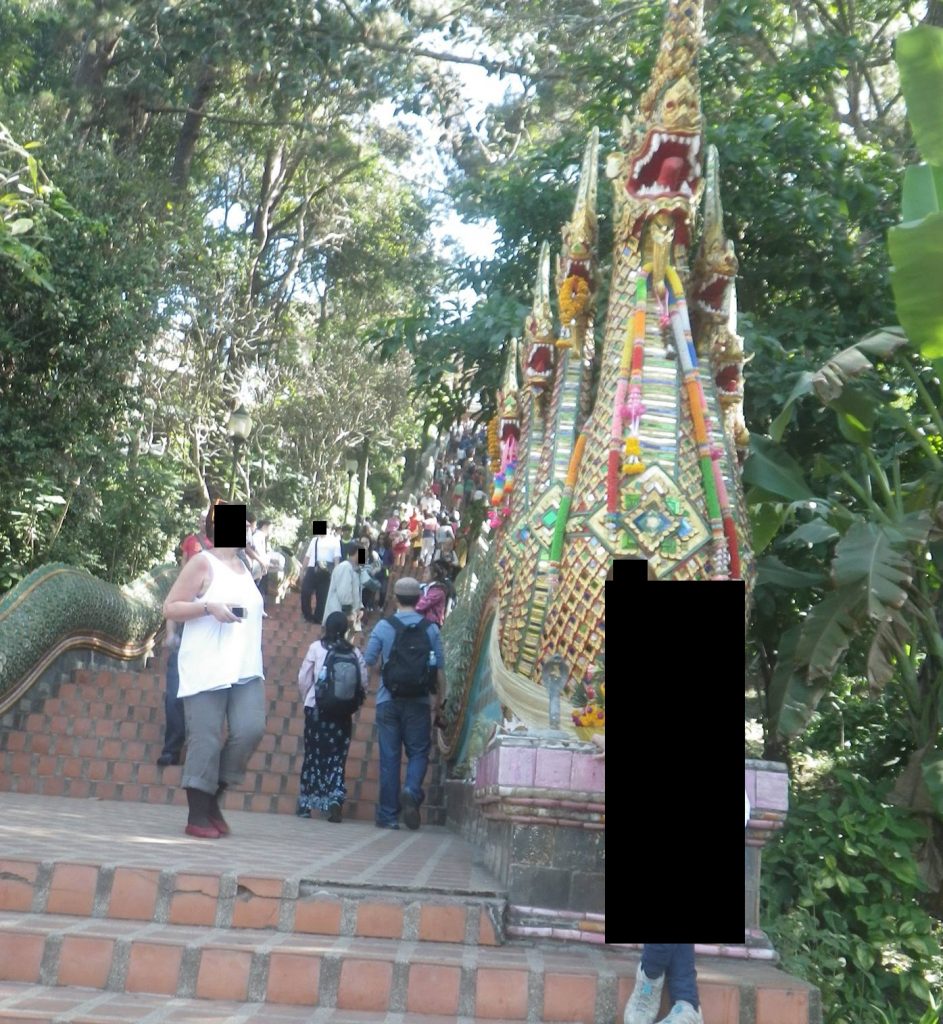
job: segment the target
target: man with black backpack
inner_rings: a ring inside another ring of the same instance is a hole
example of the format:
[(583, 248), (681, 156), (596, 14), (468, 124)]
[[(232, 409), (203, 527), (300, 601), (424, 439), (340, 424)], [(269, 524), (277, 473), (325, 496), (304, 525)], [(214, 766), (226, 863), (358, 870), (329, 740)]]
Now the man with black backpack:
[[(380, 757), (380, 785), (376, 819), (377, 827), (397, 830), (400, 811), (407, 829), (416, 830), (420, 824), (420, 807), (424, 798), (422, 786), (429, 759), (432, 720), (439, 717), (440, 695), (444, 686), (442, 643), (438, 627), (426, 621), (415, 609), (421, 593), (420, 583), (412, 577), (402, 577), (393, 587), (398, 609), (395, 614), (377, 623), (369, 637), (364, 659), (371, 668), (382, 664), (376, 704), (376, 718)], [(400, 789), (401, 757), (404, 747), (407, 759), (405, 781)]]

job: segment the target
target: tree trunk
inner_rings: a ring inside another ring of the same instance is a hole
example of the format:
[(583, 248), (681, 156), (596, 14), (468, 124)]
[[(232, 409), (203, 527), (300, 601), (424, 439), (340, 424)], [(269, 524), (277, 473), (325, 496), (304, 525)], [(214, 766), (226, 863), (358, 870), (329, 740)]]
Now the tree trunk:
[(369, 439), (365, 437), (359, 455), (359, 478), (357, 508), (357, 517), (358, 529), (362, 529), (365, 505), (366, 477), (367, 479), (369, 452)]
[(120, 30), (112, 29), (101, 39), (92, 38), (88, 40), (81, 58), (73, 76), (73, 85), (76, 89), (100, 92), (112, 63), (120, 38)]
[(185, 189), (188, 181), (192, 160), (204, 117), (204, 109), (217, 84), (217, 69), (205, 61), (188, 105), (188, 111), (179, 134), (175, 153), (171, 179), (174, 186), (181, 191)]

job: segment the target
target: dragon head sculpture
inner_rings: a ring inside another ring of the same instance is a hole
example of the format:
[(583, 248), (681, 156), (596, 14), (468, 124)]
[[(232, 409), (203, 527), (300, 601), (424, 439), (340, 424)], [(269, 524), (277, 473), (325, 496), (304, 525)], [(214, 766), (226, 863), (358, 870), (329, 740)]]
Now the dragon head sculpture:
[(736, 330), (735, 281), (738, 265), (733, 243), (725, 236), (719, 181), (719, 160), (716, 147), (710, 146), (707, 153), (703, 229), (699, 248), (694, 263), (691, 290), (691, 304), (700, 351), (708, 353), (720, 404), (724, 411), (726, 429), (733, 437), (736, 447), (742, 451), (749, 444), (749, 434), (742, 416), (743, 392), (742, 370), (746, 360), (741, 339)]
[(502, 468), (515, 457), (520, 437), (520, 418), (519, 387), (517, 371), (518, 353), (518, 339), (511, 339), (502, 386), (498, 389), (498, 427), (499, 439), (502, 455)]
[[(643, 250), (646, 259), (659, 263), (657, 249), (663, 245), (666, 232), (672, 237), (670, 243), (689, 248), (693, 216), (702, 188), (702, 120), (696, 58), (701, 36), (701, 3), (694, 0), (673, 0), (669, 6), (660, 48), (650, 83), (642, 98), (637, 120), (623, 123), (622, 153), (610, 158), (607, 175), (623, 179), (617, 199), (617, 241), (631, 251)], [(656, 216), (663, 229), (660, 236), (653, 238), (646, 228)]]
[(560, 347), (578, 347), (581, 343), (581, 330), (591, 309), (597, 288), (596, 246), (598, 237), (598, 228), (596, 212), (599, 128), (593, 128), (584, 153), (579, 184), (572, 217), (562, 228), (562, 249), (557, 261), (556, 285), (558, 293), (561, 330)]
[(541, 247), (538, 263), (538, 272), (535, 284), (532, 310), (525, 319), (524, 332), (524, 370), (525, 382), (539, 399), (553, 377), (555, 337), (553, 327), (553, 316), (550, 300), (550, 248), (548, 242), (544, 242)]
[(728, 319), (732, 286), (738, 270), (738, 261), (735, 255), (733, 243), (725, 237), (719, 185), (718, 153), (712, 144), (708, 149), (703, 210), (704, 216), (700, 245), (694, 264), (694, 284), (692, 298), (692, 309), (698, 321), (724, 322)]

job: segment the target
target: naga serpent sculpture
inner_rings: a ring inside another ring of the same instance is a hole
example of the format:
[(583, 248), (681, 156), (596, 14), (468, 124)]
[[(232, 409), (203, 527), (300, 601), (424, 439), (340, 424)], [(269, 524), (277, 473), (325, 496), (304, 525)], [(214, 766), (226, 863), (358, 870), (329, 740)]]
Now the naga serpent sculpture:
[[(587, 144), (572, 219), (564, 226), (556, 279), (561, 331), (556, 336), (551, 302), (549, 246), (541, 249), (532, 310), (525, 321), (520, 380), (508, 373), (501, 391), (501, 409), (514, 408), (518, 437), (513, 490), (501, 489), (502, 515), (491, 519), (496, 532), (478, 561), (495, 560), (494, 590), (484, 603), (475, 653), (448, 673), (462, 695), (455, 706), (468, 704), (470, 681), (484, 658), (500, 709), (533, 728), (547, 725), (546, 696), (539, 679), (549, 660), (561, 655), (570, 670), (569, 694), (585, 702), (583, 682), (605, 659), (605, 584), (614, 557), (646, 558), (653, 581), (744, 580), (749, 588), (753, 573), (738, 457), (749, 441), (742, 413), (743, 344), (736, 333), (733, 288), (738, 262), (724, 233), (716, 150), (705, 148), (696, 60), (702, 28), (701, 0), (670, 0), (657, 59), (635, 121), (623, 121), (621, 152), (609, 157), (605, 170), (615, 189), (613, 274), (599, 353), (594, 343), (598, 265), (596, 211), (598, 134), (594, 129)], [(695, 241), (696, 213), (706, 185), (704, 221), (692, 275), (687, 263)], [(461, 747), (457, 720), (439, 739), (447, 754)], [(604, 729), (604, 713), (598, 708), (592, 729)]]

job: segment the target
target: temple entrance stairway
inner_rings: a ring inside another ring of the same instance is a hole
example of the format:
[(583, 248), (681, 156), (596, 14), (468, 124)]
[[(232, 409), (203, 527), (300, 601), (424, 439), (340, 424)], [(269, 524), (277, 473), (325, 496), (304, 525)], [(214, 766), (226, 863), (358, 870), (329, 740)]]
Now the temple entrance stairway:
[[(443, 820), (442, 787), (433, 775), (424, 825), (418, 832), (377, 830), (372, 823), (377, 792), (377, 755), (372, 700), (361, 710), (348, 762), (348, 800), (342, 825), (294, 817), (303, 720), (294, 679), (313, 633), (300, 620), (296, 600), (271, 610), (263, 635), (270, 717), (261, 747), (252, 760), (244, 789), (227, 795), (225, 810), (234, 834), (213, 842), (184, 836), (185, 809), (179, 767), (156, 768), (163, 732), (163, 654), (145, 671), (84, 667), (37, 686), (0, 720), (0, 1021), (177, 1024), (380, 1024), (498, 1021), (620, 1022), (635, 975), (637, 953), (599, 945), (506, 939), (504, 928), (508, 894), (481, 865), (480, 851), (436, 822)], [(767, 965), (704, 957), (697, 963), (706, 1024), (815, 1024), (819, 1019), (815, 992)]]
[[(0, 791), (185, 805), (185, 792), (180, 788), (181, 766), (157, 767), (163, 739), (166, 653), (161, 651), (150, 670), (140, 672), (78, 669), (51, 689), (25, 696), (10, 720), (13, 732), (0, 736)], [(249, 765), (245, 785), (227, 794), (226, 808), (279, 813), (294, 813), (303, 753), (304, 716), (296, 681), (304, 655), (320, 629), (302, 621), (296, 594), (286, 604), (270, 607), (263, 629), (263, 658), (268, 699), (266, 732)], [(378, 753), (376, 748), (374, 693), (359, 712), (353, 732), (346, 772), (348, 795), (345, 817), (373, 821), (378, 793)], [(422, 811), (426, 824), (444, 823), (444, 799), (438, 755), (434, 752), (427, 779), (427, 796)]]

